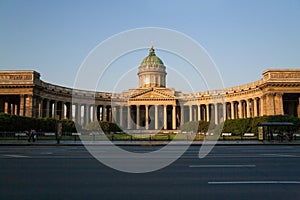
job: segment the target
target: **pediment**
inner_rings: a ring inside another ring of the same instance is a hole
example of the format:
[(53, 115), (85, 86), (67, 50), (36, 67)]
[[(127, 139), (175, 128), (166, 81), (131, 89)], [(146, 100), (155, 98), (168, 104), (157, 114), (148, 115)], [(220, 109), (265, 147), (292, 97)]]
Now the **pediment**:
[(175, 98), (175, 96), (166, 90), (165, 91), (161, 89), (159, 90), (155, 89), (151, 88), (153, 89), (146, 89), (141, 91), (137, 91), (137, 93), (134, 93), (131, 97), (131, 99), (162, 99), (162, 98), (165, 99)]

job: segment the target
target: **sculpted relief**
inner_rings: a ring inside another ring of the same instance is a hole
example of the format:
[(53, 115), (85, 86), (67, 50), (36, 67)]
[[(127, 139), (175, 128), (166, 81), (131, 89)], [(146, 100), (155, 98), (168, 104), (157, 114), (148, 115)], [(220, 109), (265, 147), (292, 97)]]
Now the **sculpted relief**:
[(8, 81), (28, 81), (32, 80), (32, 75), (0, 75), (0, 79), (1, 83), (3, 80), (3, 82)]
[(265, 80), (274, 79), (283, 80), (290, 79), (294, 80), (296, 79), (300, 79), (300, 73), (294, 72), (286, 72), (283, 71), (279, 72), (271, 72), (264, 74), (263, 79)]

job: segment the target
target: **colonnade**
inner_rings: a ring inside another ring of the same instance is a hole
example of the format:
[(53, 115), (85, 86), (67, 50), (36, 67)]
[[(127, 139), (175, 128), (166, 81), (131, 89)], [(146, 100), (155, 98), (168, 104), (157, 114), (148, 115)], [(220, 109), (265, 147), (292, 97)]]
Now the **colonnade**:
[(207, 121), (211, 121), (217, 124), (228, 119), (248, 118), (260, 116), (264, 113), (261, 99), (257, 97), (243, 100), (221, 103), (194, 104), (170, 105), (167, 104), (163, 105), (142, 105), (120, 106), (113, 107), (112, 113), (113, 111), (114, 120), (122, 127), (126, 129), (177, 129), (182, 124), (189, 121), (198, 121), (202, 120)]
[(97, 105), (89, 103), (72, 103), (70, 98), (63, 100), (51, 98), (45, 98), (34, 95), (22, 95), (0, 96), (0, 112), (32, 117), (64, 119), (71, 119), (84, 126), (94, 120), (105, 121), (111, 121), (115, 122), (123, 129), (143, 129), (147, 130), (158, 129), (176, 129), (182, 124), (189, 121), (196, 121), (198, 120), (211, 121), (217, 124), (228, 119), (248, 118), (265, 115), (273, 115), (284, 114), (283, 105), (283, 93), (271, 93), (258, 97), (241, 99), (227, 98), (224, 103), (216, 103), (201, 101), (189, 101), (185, 100), (180, 106), (178, 103), (164, 103), (156, 105), (151, 101), (139, 102), (139, 104), (134, 104), (128, 105), (128, 102), (124, 102), (117, 105), (112, 105), (110, 101), (98, 101)]
[(192, 121), (201, 121), (199, 120), (207, 121), (211, 121), (217, 124), (226, 120), (231, 119), (248, 118), (260, 116), (264, 114), (261, 98), (255, 97), (257, 98), (252, 98), (244, 100), (233, 101), (221, 103), (214, 103), (200, 104), (194, 105), (192, 104), (185, 106), (183, 115), (182, 113), (183, 122)]
[(161, 129), (171, 129), (175, 130), (180, 125), (179, 120), (176, 114), (178, 113), (178, 106), (170, 104), (158, 105), (151, 105), (147, 104), (145, 105), (134, 105), (114, 106), (112, 110), (113, 116), (113, 120), (118, 124), (124, 129), (140, 129), (149, 130), (156, 129), (154, 130)]

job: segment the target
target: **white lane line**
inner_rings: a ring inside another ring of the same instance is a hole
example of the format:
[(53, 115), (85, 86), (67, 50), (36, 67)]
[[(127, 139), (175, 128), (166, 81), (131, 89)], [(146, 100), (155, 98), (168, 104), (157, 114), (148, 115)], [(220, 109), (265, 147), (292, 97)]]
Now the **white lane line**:
[(222, 185), (243, 184), (300, 184), (300, 181), (226, 181), (216, 182), (212, 181), (214, 182), (208, 182), (208, 184), (215, 185)]
[(294, 155), (280, 154), (260, 154), (264, 156), (269, 156), (282, 157), (297, 157)]
[(44, 155), (52, 155), (54, 153), (52, 152), (42, 152), (39, 154)]
[(30, 156), (18, 155), (12, 154), (8, 154), (6, 155), (2, 155), (6, 157), (17, 158), (27, 158)]
[(222, 155), (224, 156), (216, 155), (209, 155), (206, 157), (211, 158), (280, 158), (278, 157), (283, 158), (299, 158), (300, 156), (298, 155), (284, 155), (280, 154), (282, 155), (276, 154), (260, 154), (258, 155)]
[(257, 166), (255, 165), (253, 165), (249, 164), (247, 165), (189, 165), (190, 168), (252, 168)]

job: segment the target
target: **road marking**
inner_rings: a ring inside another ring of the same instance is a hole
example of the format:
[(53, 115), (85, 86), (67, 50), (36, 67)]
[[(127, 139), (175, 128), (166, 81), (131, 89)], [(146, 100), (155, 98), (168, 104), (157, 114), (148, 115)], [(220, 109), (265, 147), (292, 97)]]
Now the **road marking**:
[(189, 167), (194, 168), (252, 168), (257, 166), (255, 165), (251, 165), (247, 164), (249, 165), (189, 165)]
[(222, 181), (223, 182), (208, 182), (208, 184), (215, 185), (221, 185), (238, 184), (300, 184), (300, 181), (230, 181), (226, 182)]
[(262, 154), (261, 155), (266, 156), (270, 156), (273, 157), (271, 156), (280, 157), (298, 157), (294, 155), (280, 154)]
[(42, 152), (39, 154), (44, 155), (52, 155), (54, 153), (52, 152)]
[(300, 156), (300, 155), (290, 155), (274, 154), (266, 154), (250, 155), (235, 155), (231, 154), (233, 155), (209, 155), (206, 157), (213, 158), (280, 158), (278, 157), (283, 158), (299, 158)]
[(2, 156), (4, 156), (14, 158), (27, 158), (30, 156), (18, 155), (12, 155), (14, 154), (10, 155), (9, 154), (5, 155)]

